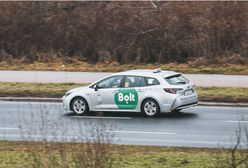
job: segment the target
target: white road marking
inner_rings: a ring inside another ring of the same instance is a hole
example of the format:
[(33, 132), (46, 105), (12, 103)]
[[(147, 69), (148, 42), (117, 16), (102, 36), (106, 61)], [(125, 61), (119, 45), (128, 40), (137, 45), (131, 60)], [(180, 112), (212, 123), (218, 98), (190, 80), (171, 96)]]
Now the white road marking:
[(125, 120), (129, 120), (133, 118), (129, 117), (111, 117), (97, 116), (71, 116), (69, 117), (76, 118), (91, 119), (111, 119), (122, 120), (120, 119)]
[(0, 130), (19, 130), (19, 128), (15, 127), (0, 127)]
[(227, 121), (225, 122), (234, 123), (248, 123), (248, 121), (243, 121), (245, 120), (241, 121), (243, 120), (239, 121)]
[(113, 131), (110, 130), (106, 132), (120, 133), (124, 133), (135, 134), (153, 134), (168, 135), (174, 135), (177, 133), (165, 132), (158, 132), (144, 131)]

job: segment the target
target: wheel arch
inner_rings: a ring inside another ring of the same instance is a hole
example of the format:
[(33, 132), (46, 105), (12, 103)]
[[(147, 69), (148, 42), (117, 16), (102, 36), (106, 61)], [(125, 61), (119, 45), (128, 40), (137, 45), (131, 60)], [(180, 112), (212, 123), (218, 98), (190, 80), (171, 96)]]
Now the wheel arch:
[(77, 98), (81, 98), (84, 99), (87, 104), (88, 108), (90, 109), (89, 103), (86, 98), (85, 98), (82, 96), (73, 96), (75, 97), (71, 98), (69, 105), (71, 111), (72, 109), (72, 104), (73, 100)]
[(142, 111), (142, 107), (144, 102), (146, 102), (144, 101), (150, 99), (154, 100), (158, 105), (160, 111), (161, 109), (160, 104), (158, 100), (156, 98), (152, 97), (147, 97), (143, 99), (140, 105), (140, 111)]

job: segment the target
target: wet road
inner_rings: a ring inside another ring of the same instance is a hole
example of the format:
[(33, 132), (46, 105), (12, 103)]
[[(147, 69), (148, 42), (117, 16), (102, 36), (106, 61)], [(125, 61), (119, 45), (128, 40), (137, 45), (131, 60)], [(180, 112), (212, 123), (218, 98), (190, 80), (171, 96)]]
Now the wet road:
[(114, 143), (121, 144), (149, 145), (168, 146), (206, 147), (231, 147), (235, 142), (235, 131), (237, 131), (240, 122), (244, 127), (248, 126), (248, 108), (228, 107), (222, 107), (200, 106), (184, 110), (180, 113), (176, 114), (162, 114), (157, 118), (152, 119), (143, 117), (140, 113), (106, 113), (102, 116), (75, 116), (62, 110), (62, 103), (14, 102), (0, 101), (0, 109), (1, 113), (0, 124), (0, 140), (41, 140), (43, 139), (55, 141), (82, 141), (86, 131), (94, 132), (97, 124), (101, 123), (103, 133), (114, 135), (112, 139)]
[[(0, 82), (25, 82), (48, 83), (91, 83), (95, 81), (111, 74), (113, 73), (93, 72), (66, 72), (56, 71), (58, 72), (50, 71), (0, 71)], [(198, 86), (202, 86), (207, 87), (214, 86), (237, 87), (248, 87), (248, 76), (242, 75), (229, 75), (207, 74), (185, 74), (185, 76)]]

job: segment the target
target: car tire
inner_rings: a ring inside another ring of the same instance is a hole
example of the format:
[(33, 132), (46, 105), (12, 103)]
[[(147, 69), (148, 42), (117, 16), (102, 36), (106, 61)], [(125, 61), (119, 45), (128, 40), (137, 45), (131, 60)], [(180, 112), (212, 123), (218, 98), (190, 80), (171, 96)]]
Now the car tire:
[(73, 98), (70, 104), (71, 112), (72, 110), (74, 114), (79, 115), (84, 115), (88, 114), (89, 111), (89, 107), (87, 102), (84, 98), (80, 97), (77, 97)]
[(141, 106), (141, 110), (144, 115), (148, 117), (151, 117), (152, 118), (157, 116), (160, 112), (160, 108), (157, 102), (153, 99), (145, 99), (142, 104)]

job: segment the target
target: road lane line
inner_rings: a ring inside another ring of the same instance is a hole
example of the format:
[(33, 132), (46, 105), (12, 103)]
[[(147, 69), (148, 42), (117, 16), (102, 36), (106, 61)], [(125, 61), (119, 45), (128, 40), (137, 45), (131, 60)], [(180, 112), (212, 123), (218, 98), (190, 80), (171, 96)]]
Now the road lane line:
[(234, 123), (248, 123), (248, 121), (233, 121), (229, 120), (231, 121), (227, 121), (225, 122)]
[(116, 119), (119, 120), (117, 119), (129, 120), (133, 118), (129, 117), (111, 117), (97, 116), (69, 116), (72, 118), (76, 118), (91, 119)]
[(19, 128), (15, 127), (0, 127), (0, 130), (19, 130)]
[(153, 134), (168, 135), (174, 135), (177, 133), (167, 132), (158, 132), (144, 131), (113, 131), (109, 130), (106, 132), (110, 132), (111, 134), (111, 132), (116, 133), (122, 133), (137, 134)]

